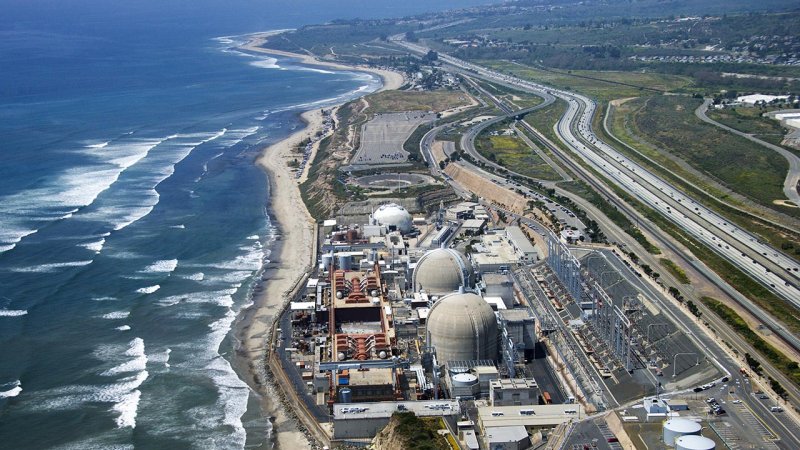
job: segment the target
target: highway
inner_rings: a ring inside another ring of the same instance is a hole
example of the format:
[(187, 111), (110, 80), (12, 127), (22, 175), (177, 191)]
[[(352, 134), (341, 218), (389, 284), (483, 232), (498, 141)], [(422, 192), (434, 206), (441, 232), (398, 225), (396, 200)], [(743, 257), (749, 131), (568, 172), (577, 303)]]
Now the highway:
[[(698, 273), (723, 291), (762, 322), (768, 328), (795, 350), (800, 350), (800, 340), (794, 333), (785, 329), (781, 323), (733, 288), (702, 263), (690, 257), (662, 231), (646, 220), (632, 207), (620, 199), (591, 173), (568, 157), (531, 126), (523, 121), (519, 123), (546, 144), (563, 163), (582, 178), (628, 216), (637, 218), (637, 224), (643, 229), (656, 237), (661, 245), (669, 249), (688, 266), (693, 267)], [(556, 90), (495, 72), (451, 57), (440, 53), (439, 59), (451, 66), (455, 66), (455, 71), (483, 78), (519, 89), (536, 93), (548, 93), (566, 99), (571, 105), (570, 111), (564, 116), (559, 126), (576, 122), (576, 117), (581, 116), (584, 122), (583, 130), (591, 130), (585, 124), (589, 122), (587, 111), (594, 111), (592, 101), (584, 98), (587, 105), (592, 105), (592, 109), (584, 109), (582, 115), (578, 108), (579, 102), (572, 97), (579, 97), (574, 94)], [(668, 216), (680, 216), (690, 222), (689, 217), (704, 215), (705, 209), (690, 200), (686, 201), (687, 197), (673, 188), (668, 187), (674, 201), (698, 208), (694, 214), (667, 213)], [(800, 401), (800, 391), (781, 373), (770, 366), (765, 366), (767, 373), (782, 382), (795, 402)], [(727, 237), (736, 237), (744, 240), (751, 245), (763, 246), (772, 251), (773, 257), (777, 252), (760, 242), (748, 233), (731, 226), (730, 232)], [(574, 138), (573, 150), (581, 155), (587, 154), (591, 162), (591, 157), (599, 157), (597, 153), (591, 152), (585, 147), (586, 141), (580, 141)], [(728, 242), (718, 241), (709, 231), (704, 242), (710, 242), (714, 249), (723, 249), (725, 245), (731, 246)], [(415, 52), (428, 51), (425, 47), (403, 42), (396, 42)], [(753, 348), (738, 337), (732, 341), (738, 343), (740, 348), (751, 349)], [(789, 275), (797, 276), (796, 262), (790, 261), (792, 271)], [(693, 226), (689, 229), (694, 233), (704, 232), (702, 227)], [(599, 166), (601, 173), (611, 170), (601, 162)], [(572, 137), (574, 132), (567, 126), (563, 134)], [(638, 166), (631, 165), (628, 171), (634, 173)], [(793, 295), (788, 301), (797, 301), (800, 297)], [(757, 254), (758, 258), (763, 261), (767, 255)], [(718, 218), (720, 226), (724, 226), (725, 220)], [(623, 162), (627, 162), (627, 158), (617, 155)], [(639, 193), (650, 192), (637, 187)], [(599, 142), (596, 136), (589, 144)], [(706, 218), (717, 215), (708, 212)], [(602, 144), (606, 149), (616, 153), (606, 145)], [(744, 259), (748, 257), (746, 252), (744, 257), (739, 256), (738, 259)], [(639, 174), (644, 173), (644, 169), (638, 168)], [(613, 173), (622, 172), (616, 169)], [(680, 202), (674, 199), (676, 195)]]
[[(597, 138), (591, 127), (591, 119), (597, 106), (593, 101), (581, 95), (551, 88), (507, 75), (440, 53), (439, 58), (442, 62), (468, 72), (499, 83), (543, 95), (550, 95), (567, 100), (569, 107), (555, 129), (563, 141), (591, 167), (650, 207), (659, 212), (697, 240), (702, 242), (773, 292), (796, 307), (800, 307), (800, 263), (758, 239), (748, 232), (729, 222), (618, 152)], [(402, 41), (396, 42), (415, 52), (427, 52), (428, 48)]]

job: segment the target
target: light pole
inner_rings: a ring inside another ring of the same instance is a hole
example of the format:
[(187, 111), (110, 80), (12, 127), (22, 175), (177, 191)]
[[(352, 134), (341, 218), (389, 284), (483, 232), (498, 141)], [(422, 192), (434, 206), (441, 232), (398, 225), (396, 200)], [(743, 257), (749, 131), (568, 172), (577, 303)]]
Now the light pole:
[(694, 365), (699, 365), (699, 356), (694, 352), (687, 352), (685, 353), (677, 353), (674, 355), (673, 362), (673, 373), (672, 377), (674, 378), (676, 376), (676, 372), (677, 368), (676, 363), (677, 357), (683, 355), (695, 355), (697, 359), (696, 360), (696, 364)]

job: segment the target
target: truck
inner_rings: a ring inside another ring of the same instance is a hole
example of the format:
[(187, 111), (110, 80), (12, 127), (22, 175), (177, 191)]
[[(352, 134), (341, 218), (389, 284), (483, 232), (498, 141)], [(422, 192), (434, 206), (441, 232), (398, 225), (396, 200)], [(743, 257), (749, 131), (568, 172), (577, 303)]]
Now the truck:
[(542, 397), (544, 404), (548, 405), (552, 403), (552, 400), (550, 395), (547, 391), (543, 391), (542, 393)]

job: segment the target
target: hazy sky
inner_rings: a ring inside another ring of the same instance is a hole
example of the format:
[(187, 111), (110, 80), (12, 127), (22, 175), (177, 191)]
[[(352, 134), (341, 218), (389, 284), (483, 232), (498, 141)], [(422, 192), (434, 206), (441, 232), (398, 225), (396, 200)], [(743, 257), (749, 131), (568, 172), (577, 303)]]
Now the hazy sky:
[(394, 17), (428, 11), (495, 3), (500, 0), (229, 0), (1, 0), (4, 19), (0, 19), (0, 29), (42, 29), (63, 30), (84, 27), (88, 29), (109, 25), (138, 27), (143, 26), (207, 26), (214, 33), (225, 30), (247, 32), (277, 26), (288, 27), (311, 23), (317, 23), (339, 18), (354, 18)]

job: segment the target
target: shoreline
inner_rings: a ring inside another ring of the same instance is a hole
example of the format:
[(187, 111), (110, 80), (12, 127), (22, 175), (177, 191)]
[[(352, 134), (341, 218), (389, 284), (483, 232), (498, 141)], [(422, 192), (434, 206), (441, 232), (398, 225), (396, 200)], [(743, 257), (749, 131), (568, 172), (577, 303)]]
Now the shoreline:
[(311, 55), (272, 49), (261, 47), (269, 37), (280, 33), (287, 30), (278, 30), (278, 31), (255, 33), (249, 35), (251, 38), (248, 42), (238, 47), (238, 49), (256, 53), (290, 58), (299, 60), (303, 64), (323, 67), (350, 72), (355, 71), (371, 73), (380, 77), (382, 81), (382, 87), (377, 92), (388, 90), (395, 90), (402, 86), (405, 82), (405, 78), (401, 73), (385, 69), (382, 69), (359, 65), (350, 65), (329, 61), (325, 61)]
[[(316, 224), (307, 209), (300, 194), (299, 183), (287, 162), (296, 157), (293, 151), (304, 139), (310, 138), (324, 129), (324, 120), (320, 108), (300, 113), (304, 126), (285, 138), (263, 149), (256, 160), (256, 164), (267, 173), (269, 186), (268, 195), (269, 199), (268, 212), (276, 237), (269, 259), (254, 290), (252, 306), (241, 312), (231, 333), (235, 340), (235, 350), (232, 365), (238, 374), (258, 396), (263, 415), (270, 418), (273, 427), (270, 441), (263, 444), (261, 448), (295, 449), (312, 447), (308, 432), (301, 425), (292, 406), (283, 396), (281, 387), (275, 385), (275, 378), (268, 374), (266, 354), (272, 326), (288, 300), (287, 295), (306, 274), (314, 264), (316, 241), (315, 230)], [(238, 48), (249, 51), (294, 58), (305, 64), (328, 67), (339, 70), (369, 72), (381, 78), (382, 86), (378, 91), (398, 89), (406, 81), (400, 73), (386, 70), (353, 66), (321, 61), (310, 56), (265, 49), (259, 47), (272, 33), (254, 33), (251, 40)], [(325, 107), (329, 109), (338, 108), (342, 103)], [(310, 169), (310, 160), (305, 172)]]

